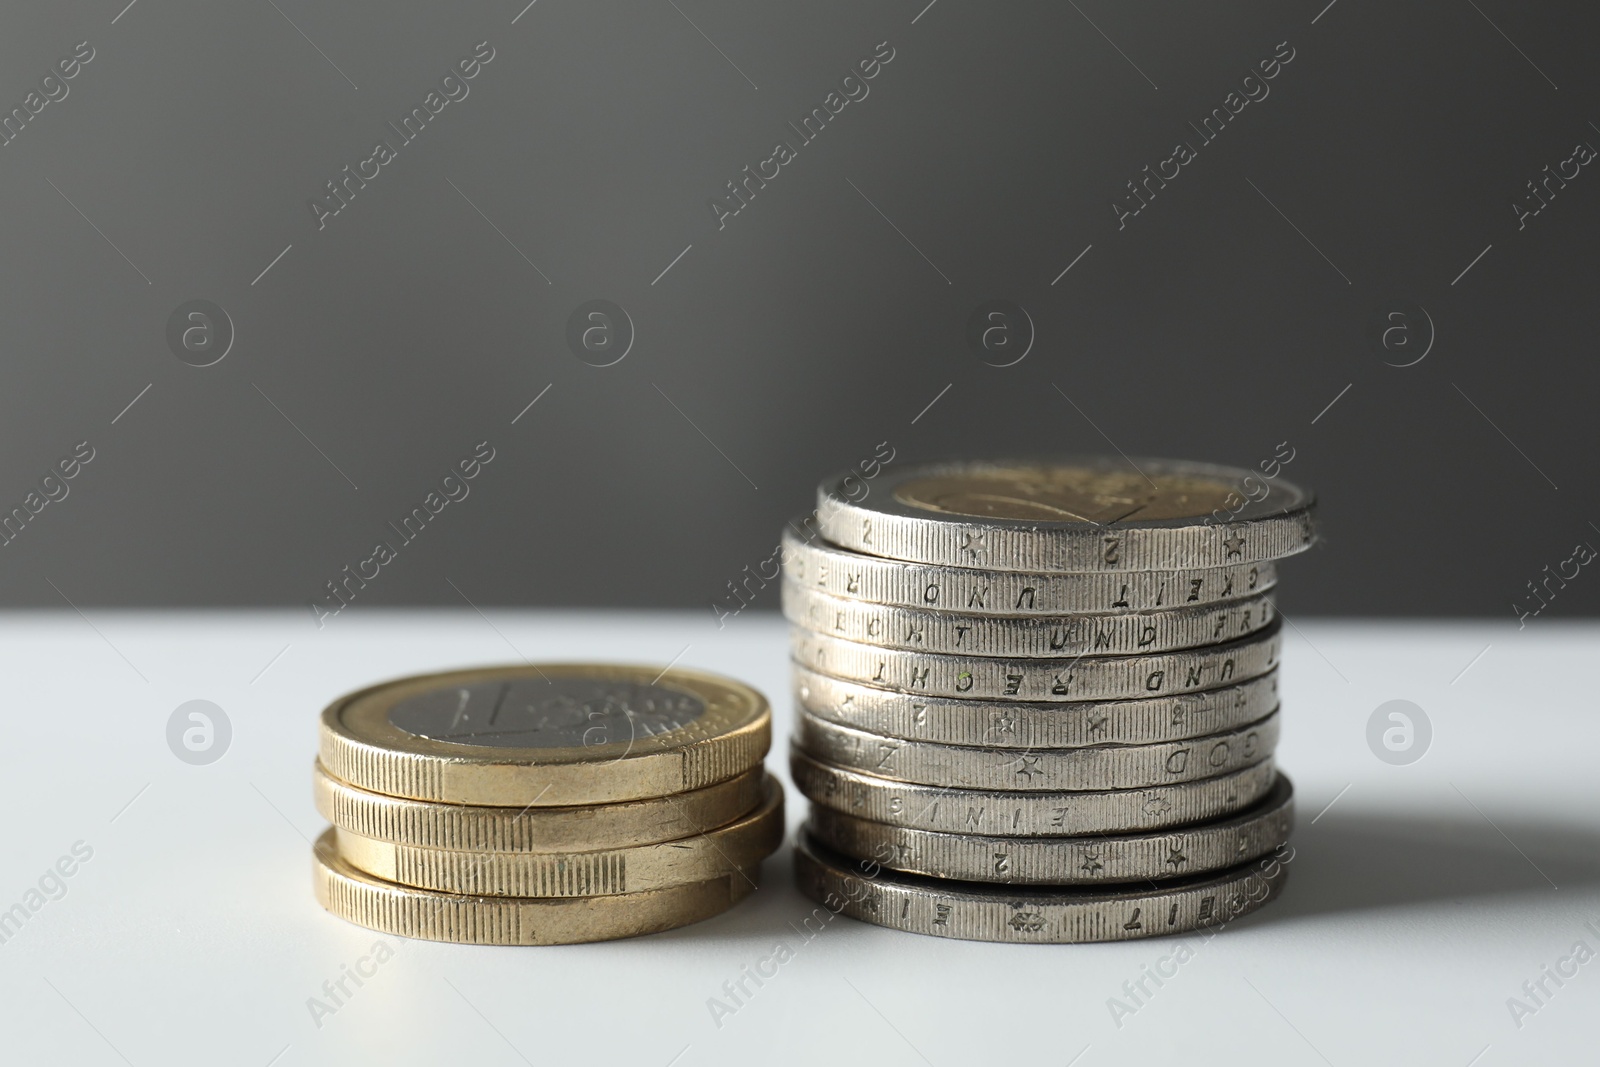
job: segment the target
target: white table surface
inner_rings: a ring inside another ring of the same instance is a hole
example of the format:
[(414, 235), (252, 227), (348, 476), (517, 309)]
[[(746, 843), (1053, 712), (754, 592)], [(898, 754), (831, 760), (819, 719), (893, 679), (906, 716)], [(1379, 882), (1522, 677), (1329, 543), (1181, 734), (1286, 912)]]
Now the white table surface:
[[(0, 856), (0, 910), (20, 902), (78, 841), (94, 851), (0, 948), (0, 1060), (7, 1064), (617, 1064), (808, 1063), (840, 1060), (913, 1065), (1193, 1062), (1475, 1064), (1594, 1062), (1600, 959), (1584, 964), (1518, 1025), (1506, 1003), (1581, 942), (1600, 952), (1600, 709), (1591, 679), (1600, 662), (1600, 625), (1298, 622), (1285, 633), (1283, 766), (1295, 779), (1299, 811), (1290, 881), (1282, 899), (1207, 943), (1119, 1027), (1107, 1001), (1178, 945), (1173, 939), (1090, 946), (999, 946), (920, 937), (838, 919), (805, 944), (789, 925), (814, 909), (793, 889), (788, 847), (768, 862), (762, 891), (725, 916), (679, 931), (623, 942), (555, 948), (464, 947), (391, 939), (397, 950), (335, 1013), (314, 1021), (307, 1002), (381, 938), (326, 914), (311, 896), (309, 841), (324, 828), (310, 800), (315, 714), (336, 694), (398, 674), (521, 658), (672, 661), (744, 678), (773, 697), (780, 740), (790, 727), (784, 628), (775, 616), (745, 614), (718, 631), (709, 613), (345, 613), (318, 632), (308, 614), (41, 614), (0, 616), (6, 731), (1, 778), (6, 845)], [(1435, 727), (1431, 750), (1412, 766), (1387, 766), (1366, 748), (1365, 723), (1376, 705), (1400, 697), (1423, 706)], [(235, 731), (227, 754), (211, 766), (186, 766), (166, 748), (165, 723), (177, 704), (200, 697), (224, 707)], [(796, 953), (736, 1014), (714, 1022), (707, 1001), (782, 940)], [(790, 791), (791, 827), (806, 806)], [(768, 765), (784, 774), (782, 739)]]

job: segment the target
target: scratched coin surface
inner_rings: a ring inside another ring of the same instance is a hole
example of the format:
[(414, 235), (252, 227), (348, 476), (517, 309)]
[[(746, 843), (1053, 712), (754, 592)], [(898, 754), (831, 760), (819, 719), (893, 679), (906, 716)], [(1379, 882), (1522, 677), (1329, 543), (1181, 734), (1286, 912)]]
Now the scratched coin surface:
[(1277, 616), (1267, 593), (1220, 604), (1176, 607), (1147, 612), (1028, 618), (1012, 618), (929, 611), (870, 604), (817, 592), (786, 581), (782, 588), (782, 609), (789, 621), (808, 630), (863, 644), (913, 651), (1007, 658), (1057, 658), (1084, 655), (1128, 655), (1187, 649), (1230, 641), (1265, 629)]
[(793, 743), (818, 761), (884, 778), (927, 785), (982, 790), (1064, 792), (1130, 789), (1194, 781), (1225, 775), (1255, 764), (1274, 753), (1279, 727), (1277, 714), (1225, 733), (1152, 745), (1103, 745), (1080, 748), (1044, 749), (999, 749), (947, 745), (883, 737), (823, 720), (800, 710)]
[(556, 853), (625, 848), (690, 837), (726, 825), (753, 811), (763, 800), (765, 785), (760, 768), (700, 789), (655, 798), (600, 805), (549, 807), (491, 807), (422, 801), (393, 797), (358, 789), (327, 774), (318, 763), (313, 772), (314, 798), (318, 811), (336, 827), (369, 838), (422, 848), (467, 852), (517, 852)]
[(790, 748), (791, 777), (797, 789), (812, 802), (857, 817), (912, 829), (1012, 837), (1054, 837), (1164, 829), (1234, 814), (1255, 803), (1270, 790), (1276, 773), (1270, 756), (1243, 770), (1199, 781), (1126, 790), (1067, 792), (978, 790), (907, 783), (835, 766)]
[(1155, 744), (1221, 732), (1261, 719), (1278, 707), (1277, 670), (1238, 684), (1215, 689), (1132, 700), (1032, 703), (1014, 701), (979, 701), (901, 693), (828, 677), (794, 662), (791, 667), (796, 704), (818, 718), (882, 736), (942, 744), (1000, 749), (1063, 748), (1110, 744)]
[(813, 671), (843, 680), (901, 692), (981, 700), (1064, 701), (1132, 699), (1205, 690), (1256, 677), (1276, 667), (1280, 643), (1278, 622), (1266, 629), (1227, 644), (1155, 654), (1122, 656), (1082, 656), (1064, 659), (1003, 659), (904, 651), (864, 645), (797, 627), (791, 629), (792, 658)]
[(509, 807), (602, 804), (654, 797), (696, 789), (736, 777), (759, 764), (770, 744), (770, 713), (765, 698), (741, 683), (691, 669), (613, 664), (529, 664), (427, 674), (384, 683), (337, 699), (321, 716), (320, 761), (329, 774), (363, 790), (420, 800)]
[(874, 483), (872, 493), (853, 501), (843, 474), (823, 482), (818, 491), (818, 522), (823, 538), (840, 548), (869, 555), (940, 566), (1035, 572), (1165, 571), (1236, 566), (1278, 559), (1304, 550), (1313, 542), (1312, 495), (1289, 482), (1249, 470), (1182, 461), (1096, 457), (1040, 461), (965, 462), (889, 468)]
[(504, 897), (448, 893), (406, 886), (378, 879), (350, 865), (338, 855), (335, 829), (327, 830), (313, 848), (314, 889), (319, 902), (334, 915), (372, 930), (404, 937), (479, 945), (550, 945), (610, 940), (664, 931), (707, 919), (728, 909), (755, 889), (751, 872), (627, 894), (590, 897)]
[(847, 858), (802, 833), (795, 847), (795, 878), (801, 892), (835, 913), (903, 931), (969, 940), (1017, 943), (1074, 943), (1129, 940), (1220, 927), (1256, 909), (1281, 892), (1293, 854), (1268, 856), (1221, 871), (1156, 882), (1090, 887), (998, 886), (893, 872), (874, 862)]
[(1271, 852), (1287, 840), (1293, 824), (1293, 795), (1288, 779), (1280, 774), (1270, 792), (1257, 804), (1233, 816), (1156, 833), (1050, 838), (1021, 838), (932, 832), (899, 827), (846, 815), (823, 806), (812, 807), (806, 829), (813, 838), (844, 855), (872, 860), (892, 870), (940, 878), (1013, 884), (1066, 885), (1160, 880), (1233, 867)]
[(708, 880), (731, 874), (755, 877), (761, 861), (775, 851), (782, 840), (784, 825), (783, 793), (776, 779), (766, 778), (764, 800), (757, 809), (728, 825), (678, 840), (626, 848), (556, 853), (510, 852), (468, 852), (426, 848), (369, 837), (336, 827), (338, 853), (348, 864), (375, 877), (415, 887), (453, 893), (517, 897), (609, 896)]
[(785, 528), (782, 544), (782, 572), (789, 582), (832, 596), (907, 608), (1017, 617), (1133, 612), (1222, 603), (1270, 590), (1278, 582), (1275, 564), (1266, 562), (1209, 569), (1038, 574), (960, 567), (939, 567), (868, 556), (834, 547), (817, 538), (807, 541), (795, 532), (804, 522), (797, 520)]

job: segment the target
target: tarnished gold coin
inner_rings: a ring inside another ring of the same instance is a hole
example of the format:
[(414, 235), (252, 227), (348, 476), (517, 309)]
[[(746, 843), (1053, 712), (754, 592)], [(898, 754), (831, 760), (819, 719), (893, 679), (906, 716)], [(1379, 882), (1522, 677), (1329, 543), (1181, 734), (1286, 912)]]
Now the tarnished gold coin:
[(336, 828), (338, 853), (349, 865), (383, 880), (442, 892), (514, 897), (613, 896), (759, 871), (760, 862), (774, 852), (782, 841), (784, 826), (783, 791), (776, 778), (766, 777), (766, 797), (759, 808), (730, 825), (677, 840), (629, 848), (557, 853), (447, 851), (384, 841)]
[(318, 764), (312, 773), (317, 810), (338, 828), (369, 838), (428, 849), (461, 851), (553, 853), (625, 848), (688, 837), (726, 825), (753, 811), (764, 800), (764, 771), (756, 769), (711, 786), (658, 798), (589, 806), (501, 808), (419, 801), (365, 791), (332, 777)]
[(764, 696), (739, 682), (695, 670), (612, 664), (532, 664), (427, 674), (384, 683), (338, 699), (321, 714), (320, 761), (330, 774), (364, 790), (420, 800), (507, 807), (603, 804), (655, 797), (697, 789), (738, 776), (758, 766), (770, 746), (770, 711)]
[(617, 939), (669, 930), (712, 917), (728, 909), (755, 889), (755, 871), (641, 892), (599, 897), (497, 897), (446, 893), (389, 883), (358, 870), (338, 856), (334, 829), (327, 830), (314, 846), (314, 889), (319, 902), (334, 915), (372, 930), (404, 937), (480, 945), (554, 945)]

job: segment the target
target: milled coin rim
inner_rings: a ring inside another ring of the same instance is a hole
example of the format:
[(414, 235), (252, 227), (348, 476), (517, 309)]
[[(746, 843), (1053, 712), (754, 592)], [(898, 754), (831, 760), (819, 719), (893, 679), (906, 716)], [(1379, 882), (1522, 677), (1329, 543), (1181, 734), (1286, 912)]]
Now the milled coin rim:
[(1232, 773), (1190, 782), (1124, 790), (1029, 792), (937, 787), (882, 778), (815, 759), (795, 747), (789, 754), (791, 782), (811, 803), (881, 823), (915, 829), (1005, 837), (1046, 838), (1094, 834), (1151, 832), (1232, 815), (1256, 803), (1271, 787), (1277, 775), (1273, 756)]
[(765, 776), (762, 804), (730, 824), (674, 840), (623, 848), (546, 853), (482, 851), (466, 852), (421, 847), (367, 837), (335, 826), (339, 856), (351, 866), (379, 880), (441, 892), (467, 895), (525, 897), (612, 896), (748, 873), (779, 848), (784, 834), (784, 791), (776, 777)]
[[(1281, 643), (1282, 619), (1275, 619), (1271, 625), (1246, 637), (1212, 646), (1128, 656), (1082, 656), (1070, 658), (1004, 658), (915, 652), (863, 644), (793, 625), (790, 629), (791, 657), (811, 670), (838, 679), (900, 692), (988, 701), (1071, 702), (1142, 698), (1215, 689), (1263, 675), (1277, 666)], [(1197, 671), (1214, 673), (1191, 686), (1187, 680)], [(873, 663), (878, 665), (871, 675), (860, 667)]]
[(1021, 571), (1074, 571), (1091, 572), (1190, 569), (1276, 560), (1306, 550), (1315, 539), (1310, 517), (1316, 501), (1310, 492), (1281, 478), (1271, 479), (1272, 492), (1260, 501), (1249, 501), (1222, 521), (1207, 515), (1143, 521), (1091, 522), (1025, 520), (934, 512), (901, 502), (894, 490), (912, 480), (1022, 468), (1063, 466), (1122, 471), (1129, 461), (1146, 474), (1204, 478), (1235, 486), (1245, 477), (1263, 478), (1258, 472), (1214, 464), (1153, 458), (1125, 460), (1113, 457), (1079, 456), (956, 461), (895, 468), (882, 474), (862, 500), (852, 501), (846, 482), (858, 478), (848, 471), (829, 476), (817, 488), (817, 516), (822, 536), (837, 547), (864, 554), (934, 565)]
[(903, 651), (1009, 659), (1051, 659), (1071, 657), (1147, 655), (1212, 647), (1264, 632), (1277, 617), (1272, 592), (1266, 591), (1222, 602), (1177, 606), (1140, 612), (1011, 617), (873, 604), (836, 596), (785, 580), (781, 586), (781, 608), (786, 619), (796, 626), (844, 641)]
[(337, 917), (375, 931), (408, 938), (478, 945), (557, 945), (620, 939), (679, 928), (725, 912), (754, 891), (756, 879), (735, 874), (704, 881), (608, 897), (517, 898), (445, 893), (399, 885), (371, 877), (346, 863), (337, 853), (334, 829), (328, 828), (313, 846), (313, 888), (320, 905)]
[[(957, 612), (1006, 618), (1151, 611), (1165, 608), (1225, 603), (1275, 589), (1278, 580), (1276, 563), (1270, 560), (1228, 566), (1169, 570), (1036, 573), (918, 563), (850, 551), (816, 538), (807, 541), (795, 532), (810, 519), (794, 519), (783, 529), (782, 574), (796, 584), (837, 597), (916, 610)], [(1209, 591), (1209, 582), (1222, 581), (1225, 592), (1199, 598), (1196, 581)]]
[[(791, 686), (795, 703), (818, 717), (851, 728), (910, 741), (1005, 749), (1064, 748), (1095, 744), (1158, 744), (1217, 733), (1263, 717), (1278, 707), (1277, 669), (1226, 687), (1139, 699), (1057, 702), (987, 701), (899, 692), (831, 677), (791, 660)], [(974, 730), (980, 718), (988, 721), (981, 731)]]
[(1153, 883), (1092, 888), (997, 885), (931, 878), (887, 871), (879, 865), (854, 863), (801, 833), (794, 844), (794, 875), (800, 892), (834, 913), (905, 932), (987, 942), (1054, 944), (1132, 940), (1222, 927), (1277, 897), (1286, 881), (1289, 861), (1267, 857), (1218, 872)]
[[(551, 663), (489, 666), (419, 674), (378, 683), (335, 699), (321, 714), (319, 756), (325, 768), (336, 777), (368, 791), (421, 800), (510, 807), (597, 804), (649, 798), (694, 789), (731, 778), (759, 764), (770, 746), (770, 709), (764, 696), (753, 688), (726, 677), (687, 668), (608, 663)], [(494, 748), (453, 743), (414, 735), (390, 724), (388, 714), (400, 699), (447, 685), (500, 680), (537, 680), (562, 677), (672, 686), (702, 699), (706, 712), (681, 730), (596, 746), (552, 748)]]
[(313, 794), (318, 812), (335, 826), (375, 839), (438, 850), (552, 853), (624, 848), (673, 840), (726, 825), (753, 811), (763, 801), (765, 772), (759, 767), (730, 779), (687, 792), (612, 804), (556, 807), (491, 807), (416, 800), (363, 790), (333, 776), (316, 761), (313, 768)]
[(993, 749), (977, 746), (958, 746), (889, 738), (833, 723), (800, 709), (791, 745), (819, 762), (879, 778), (919, 785), (1002, 792), (1051, 793), (1141, 789), (1211, 779), (1242, 770), (1274, 755), (1282, 722), (1277, 711), (1234, 729), (1188, 739), (1144, 745), (1099, 745), (1071, 748)]
[(888, 869), (930, 877), (999, 884), (1096, 885), (1171, 879), (1180, 875), (1223, 870), (1265, 855), (1289, 839), (1294, 819), (1294, 792), (1288, 777), (1279, 773), (1270, 791), (1253, 806), (1229, 817), (1140, 834), (1103, 834), (1053, 838), (1004, 837), (912, 829), (860, 818), (821, 805), (811, 807), (804, 831), (840, 855), (881, 864)]

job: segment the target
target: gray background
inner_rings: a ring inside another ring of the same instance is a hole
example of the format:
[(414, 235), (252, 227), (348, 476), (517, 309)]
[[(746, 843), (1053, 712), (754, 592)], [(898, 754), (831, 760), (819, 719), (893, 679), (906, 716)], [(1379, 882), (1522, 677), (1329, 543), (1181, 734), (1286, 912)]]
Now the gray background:
[[(0, 41), (0, 109), (11, 109), (81, 39), (96, 56), (0, 155), (0, 331), (0, 506), (17, 506), (53, 462), (87, 439), (97, 456), (0, 554), (0, 596), (11, 605), (298, 605), (359, 559), (481, 439), (497, 458), (357, 599), (363, 604), (709, 605), (745, 567), (769, 556), (782, 521), (808, 508), (816, 480), (891, 443), (898, 464), (946, 456), (1117, 449), (1254, 465), (1288, 440), (1297, 457), (1286, 474), (1319, 492), (1325, 543), (1287, 568), (1283, 604), (1291, 613), (1484, 614), (1510, 619), (1528, 584), (1600, 536), (1593, 423), (1600, 176), (1588, 167), (1521, 231), (1511, 203), (1582, 140), (1598, 147), (1594, 16), (1570, 5), (1451, 2), (1137, 3), (734, 3), (729, 1), (428, 3), (114, 2), (6, 10)], [(496, 58), (322, 231), (307, 204), (466, 56), (487, 39)], [(781, 138), (883, 40), (896, 57), (799, 157), (720, 231), (706, 202)], [(1110, 206), (1145, 164), (1153, 166), (1284, 40), (1294, 61), (1123, 230)], [(196, 369), (168, 350), (166, 318), (191, 298), (222, 305), (238, 335), (220, 363)], [(625, 307), (637, 338), (621, 363), (597, 369), (567, 348), (567, 317), (593, 297)], [(1026, 308), (1037, 338), (1022, 363), (993, 368), (965, 340), (972, 309), (994, 297)], [(1423, 307), (1437, 336), (1414, 367), (1370, 342), (1373, 324), (1401, 303)], [(1582, 572), (1540, 618), (1596, 612), (1600, 580)]]

